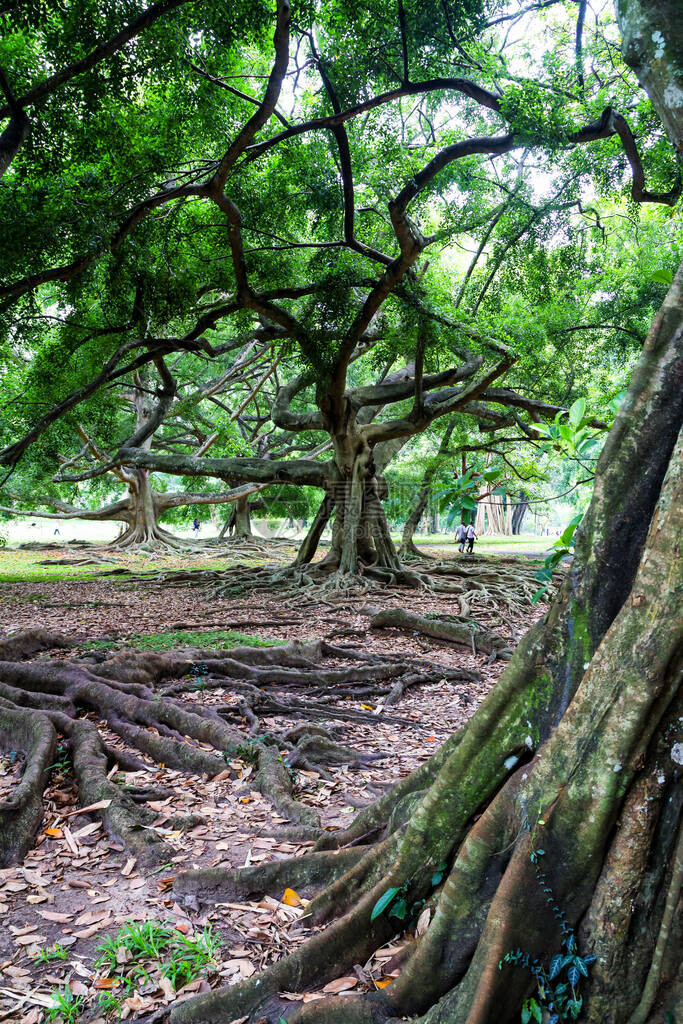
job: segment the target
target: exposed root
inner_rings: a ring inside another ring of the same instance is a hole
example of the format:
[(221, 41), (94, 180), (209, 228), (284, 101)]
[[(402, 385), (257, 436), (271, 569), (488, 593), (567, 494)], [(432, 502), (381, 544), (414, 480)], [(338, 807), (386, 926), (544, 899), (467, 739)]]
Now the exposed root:
[(471, 648), (475, 654), (479, 651), (486, 653), (494, 653), (498, 658), (509, 660), (513, 651), (503, 638), (479, 625), (473, 619), (465, 620), (446, 615), (415, 615), (401, 608), (388, 608), (374, 615), (371, 620), (371, 628), (390, 627), (422, 633), (429, 636), (450, 641)]
[(336, 852), (315, 852), (292, 860), (271, 862), (228, 871), (219, 868), (188, 871), (177, 876), (173, 890), (175, 898), (182, 904), (196, 908), (200, 905), (239, 899), (253, 894), (272, 893), (280, 896), (284, 888), (290, 885), (305, 894), (309, 888), (328, 884), (345, 874), (363, 857), (365, 851), (355, 848)]
[(0, 661), (19, 661), (33, 657), (37, 654), (50, 649), (66, 649), (71, 646), (71, 642), (64, 636), (40, 628), (20, 632), (1, 641), (0, 642)]
[(42, 793), (46, 783), (48, 766), (53, 762), (56, 748), (56, 732), (49, 718), (10, 706), (3, 698), (0, 702), (0, 749), (19, 749), (25, 753), (26, 766), (22, 777), (9, 797), (0, 803), (0, 867), (21, 861), (30, 846), (43, 818)]
[[(447, 678), (472, 679), (476, 674), (431, 663), (407, 660), (401, 663), (387, 656), (323, 642), (213, 651), (186, 648), (163, 654), (129, 649), (85, 655), (69, 661), (43, 658), (30, 662), (19, 658), (65, 644), (63, 638), (38, 631), (9, 638), (1, 647), (13, 660), (0, 660), (0, 733), (26, 755), (26, 770), (11, 800), (0, 808), (7, 838), (3, 845), (5, 860), (22, 857), (42, 819), (43, 777), (53, 755), (57, 732), (67, 739), (82, 804), (106, 804), (99, 812), (108, 833), (146, 864), (168, 855), (164, 841), (149, 826), (156, 817), (145, 803), (156, 798), (153, 792), (128, 793), (107, 775), (114, 764), (123, 772), (146, 767), (133, 752), (106, 744), (96, 720), (146, 758), (192, 774), (213, 777), (226, 770), (226, 761), (235, 755), (252, 757), (259, 769), (249, 782), (272, 802), (299, 838), (319, 838), (321, 831), (318, 815), (294, 797), (293, 772), (297, 767), (315, 771), (327, 778), (325, 766), (348, 763), (360, 767), (387, 755), (357, 750), (338, 742), (331, 727), (320, 724), (340, 720), (403, 722), (378, 706), (377, 714), (347, 706), (345, 697), (391, 702), (409, 686)], [(314, 720), (315, 724), (274, 731), (262, 724), (263, 716)], [(225, 694), (225, 703), (207, 703), (201, 697), (201, 691), (221, 688)], [(334, 667), (323, 667), (332, 658)]]
[(342, 571), (333, 561), (325, 560), (313, 563), (297, 562), (285, 567), (234, 565), (228, 571), (212, 570), (165, 572), (138, 578), (171, 586), (199, 586), (211, 588), (218, 598), (231, 598), (254, 592), (273, 592), (296, 596), (298, 603), (386, 593), (391, 588), (429, 591), (459, 602), (460, 614), (466, 616), (477, 609), (496, 610), (502, 607), (513, 613), (520, 613), (529, 604), (539, 585), (535, 577), (536, 565), (491, 557), (486, 559), (468, 558), (446, 561), (413, 561), (387, 566), (376, 564), (361, 565), (356, 573)]

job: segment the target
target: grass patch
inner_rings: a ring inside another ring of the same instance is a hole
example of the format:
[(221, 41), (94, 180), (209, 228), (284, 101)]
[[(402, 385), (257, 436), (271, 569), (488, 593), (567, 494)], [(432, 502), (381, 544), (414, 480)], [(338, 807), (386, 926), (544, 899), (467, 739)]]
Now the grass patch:
[(167, 978), (175, 991), (218, 966), (216, 959), (223, 940), (208, 926), (191, 936), (184, 935), (170, 924), (152, 921), (142, 923), (126, 922), (116, 936), (107, 935), (96, 950), (99, 955), (94, 967), (105, 971), (112, 984), (129, 994), (142, 984), (154, 979)]
[(131, 582), (125, 573), (106, 578), (106, 573), (113, 569), (125, 569), (126, 573), (139, 574), (180, 571), (200, 571), (204, 569), (228, 569), (237, 564), (255, 567), (259, 567), (270, 561), (282, 559), (283, 555), (281, 549), (275, 549), (269, 557), (246, 557), (237, 550), (234, 554), (228, 553), (219, 559), (209, 550), (192, 554), (185, 554), (178, 552), (165, 552), (148, 553), (139, 551), (113, 552), (100, 552), (107, 558), (111, 553), (111, 560), (100, 565), (53, 564), (41, 565), (42, 561), (88, 557), (95, 552), (65, 548), (27, 551), (10, 548), (0, 548), (0, 583), (43, 583), (67, 581), (89, 582), (104, 581), (112, 586), (127, 585)]
[[(50, 552), (34, 551), (25, 552), (0, 548), (0, 583), (13, 583), (20, 582), (41, 583), (72, 579), (86, 580), (94, 578), (111, 566), (102, 565), (102, 569), (96, 566), (60, 565), (40, 565), (39, 561), (48, 559)], [(31, 600), (38, 600), (40, 595), (31, 595)], [(61, 553), (55, 553), (55, 557), (61, 557)]]
[(106, 650), (116, 647), (133, 647), (140, 650), (165, 651), (180, 647), (191, 647), (213, 649), (232, 649), (240, 646), (259, 647), (278, 646), (283, 641), (264, 638), (234, 631), (212, 630), (203, 631), (177, 630), (160, 633), (130, 636), (124, 642), (104, 640), (90, 642), (83, 647), (87, 650)]
[(45, 947), (40, 949), (34, 958), (35, 962), (49, 963), (55, 961), (61, 961), (68, 960), (70, 954), (67, 948), (57, 943), (51, 948)]
[(69, 987), (52, 992), (53, 1006), (46, 1008), (46, 1020), (49, 1022), (58, 1020), (65, 1024), (71, 1024), (79, 1018), (84, 1007), (84, 997), (81, 995), (75, 995)]

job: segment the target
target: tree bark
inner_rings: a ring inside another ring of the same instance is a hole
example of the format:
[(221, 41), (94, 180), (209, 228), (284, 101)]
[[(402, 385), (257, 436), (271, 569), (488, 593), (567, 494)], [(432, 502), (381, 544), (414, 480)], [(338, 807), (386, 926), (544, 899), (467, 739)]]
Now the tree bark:
[(151, 487), (148, 470), (136, 469), (129, 470), (129, 504), (127, 520), (127, 528), (122, 535), (113, 542), (113, 546), (126, 548), (135, 546), (156, 544), (176, 546), (179, 542), (171, 533), (163, 529), (158, 523), (159, 509), (158, 497)]
[(235, 521), (234, 538), (245, 539), (253, 537), (251, 526), (248, 498), (240, 499), (235, 503)]
[(517, 535), (521, 534), (523, 521), (529, 506), (527, 493), (522, 490), (519, 495), (517, 503), (515, 503), (512, 515), (512, 534)]
[(226, 533), (229, 532), (235, 540), (241, 540), (252, 539), (254, 535), (251, 528), (250, 507), (248, 497), (240, 498), (235, 501), (228, 517), (219, 534), (219, 539), (223, 539)]

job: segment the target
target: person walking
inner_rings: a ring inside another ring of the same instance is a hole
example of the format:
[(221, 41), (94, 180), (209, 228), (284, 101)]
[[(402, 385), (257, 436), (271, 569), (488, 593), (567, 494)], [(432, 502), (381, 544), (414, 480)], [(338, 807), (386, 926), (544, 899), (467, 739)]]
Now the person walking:
[(199, 521), (195, 518), (193, 522), (193, 531), (195, 538), (197, 538), (199, 533), (200, 525)]
[(467, 553), (473, 553), (473, 549), (474, 541), (477, 535), (473, 524), (470, 524), (467, 528), (466, 534), (467, 538)]
[(456, 541), (459, 545), (459, 552), (462, 554), (464, 551), (465, 544), (467, 536), (467, 528), (464, 523), (460, 523), (456, 530)]

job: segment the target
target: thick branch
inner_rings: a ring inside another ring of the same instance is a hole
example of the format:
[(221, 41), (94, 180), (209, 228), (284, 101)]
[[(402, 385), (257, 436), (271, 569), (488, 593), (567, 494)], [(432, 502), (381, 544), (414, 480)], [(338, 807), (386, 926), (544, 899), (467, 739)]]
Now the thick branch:
[(122, 463), (153, 471), (186, 476), (210, 476), (229, 481), (242, 480), (251, 483), (289, 483), (322, 487), (330, 479), (331, 471), (329, 464), (303, 460), (290, 461), (262, 459), (249, 457), (229, 458), (198, 458), (188, 455), (163, 455), (137, 448), (122, 448), (117, 455)]

